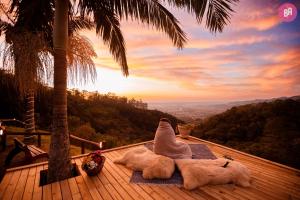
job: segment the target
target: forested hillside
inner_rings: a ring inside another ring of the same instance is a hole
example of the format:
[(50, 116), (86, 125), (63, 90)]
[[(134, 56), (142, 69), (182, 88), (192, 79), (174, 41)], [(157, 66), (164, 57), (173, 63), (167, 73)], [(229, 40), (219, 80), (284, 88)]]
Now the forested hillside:
[[(68, 112), (69, 130), (74, 134), (87, 139), (95, 141), (101, 141), (105, 140), (108, 148), (121, 145), (153, 139), (160, 117), (168, 117), (172, 122), (175, 128), (176, 123), (181, 121), (170, 115), (159, 111), (146, 109), (146, 104), (139, 100), (129, 99), (125, 97), (119, 97), (112, 94), (101, 95), (97, 93), (81, 92), (74, 90), (68, 92)], [(16, 118), (22, 120), (25, 106), (24, 100), (19, 94), (14, 84), (14, 77), (0, 71), (1, 75), (0, 86), (0, 118)], [(37, 91), (35, 104), (36, 114), (36, 124), (40, 129), (51, 130), (52, 102), (52, 88), (40, 86)]]
[(276, 100), (272, 102), (246, 105), (232, 108), (221, 114), (216, 115), (205, 120), (198, 126), (194, 130), (192, 135), (227, 146), (265, 158), (295, 167), (300, 168), (300, 99), (294, 98), (292, 99), (280, 100)]

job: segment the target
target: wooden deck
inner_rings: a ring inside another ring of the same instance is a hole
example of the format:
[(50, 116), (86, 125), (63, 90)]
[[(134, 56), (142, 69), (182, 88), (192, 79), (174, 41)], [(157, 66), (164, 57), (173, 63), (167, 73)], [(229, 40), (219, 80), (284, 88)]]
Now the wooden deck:
[[(292, 168), (269, 161), (222, 146), (212, 143), (194, 138), (185, 141), (191, 143), (205, 143), (213, 152), (218, 158), (224, 155), (228, 155), (248, 166), (252, 173), (252, 186), (249, 188), (242, 188), (231, 184), (214, 186), (206, 186), (193, 191), (188, 191), (182, 188), (175, 186), (142, 185), (130, 184), (129, 181), (132, 171), (120, 165), (113, 164), (112, 160), (130, 148), (139, 145), (143, 145), (142, 143), (114, 149), (103, 151), (106, 158), (106, 162), (102, 171), (97, 177), (88, 177), (82, 170), (80, 176), (41, 187), (39, 187), (39, 171), (47, 168), (47, 162), (12, 169), (7, 172), (0, 185), (0, 199), (8, 200), (13, 199), (102, 199), (106, 200), (115, 199), (136, 199), (140, 200), (165, 199), (191, 200), (196, 199), (228, 200), (235, 199), (250, 199), (261, 200), (259, 199), (280, 200), (285, 199), (289, 200), (300, 199), (300, 171)], [(84, 155), (72, 158), (80, 166)]]

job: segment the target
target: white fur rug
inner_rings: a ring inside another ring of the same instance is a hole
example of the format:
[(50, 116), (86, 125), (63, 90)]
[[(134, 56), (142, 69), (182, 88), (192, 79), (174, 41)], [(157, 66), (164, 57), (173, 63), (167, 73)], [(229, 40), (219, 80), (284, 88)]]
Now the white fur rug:
[(122, 164), (133, 170), (140, 171), (144, 172), (143, 173), (143, 178), (146, 179), (151, 179), (156, 178), (167, 179), (171, 177), (175, 169), (175, 164), (174, 160), (165, 156), (155, 154), (147, 148), (145, 147), (137, 147), (139, 148), (135, 148), (128, 151), (122, 156), (114, 161), (115, 162), (113, 163)]
[[(170, 178), (174, 172), (175, 168), (175, 162), (178, 167), (184, 180), (183, 183), (184, 188), (190, 190), (209, 184), (213, 185), (222, 184), (233, 183), (240, 186), (246, 187), (250, 187), (250, 173), (247, 167), (237, 161), (233, 161), (222, 158), (214, 159), (216, 160), (206, 159), (178, 159), (174, 160), (165, 156), (155, 154), (152, 151), (145, 147), (137, 147), (128, 151), (118, 159), (114, 160), (114, 163), (122, 164), (135, 171), (143, 171), (143, 179), (151, 179), (155, 178), (166, 179)], [(222, 167), (228, 162), (229, 162), (226, 167)]]
[[(220, 184), (234, 183), (234, 184), (245, 187), (250, 187), (250, 173), (246, 166), (238, 162), (229, 160), (222, 158), (213, 160), (207, 159), (195, 160), (197, 159), (179, 159), (175, 160), (176, 163), (183, 177), (184, 183), (184, 188), (190, 190), (209, 184), (215, 185)], [(229, 162), (226, 167), (222, 167), (227, 163), (225, 162)]]

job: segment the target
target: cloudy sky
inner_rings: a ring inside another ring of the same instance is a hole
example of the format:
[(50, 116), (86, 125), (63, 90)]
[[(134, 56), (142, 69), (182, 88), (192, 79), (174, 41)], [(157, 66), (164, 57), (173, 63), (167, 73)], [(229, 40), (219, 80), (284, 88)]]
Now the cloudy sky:
[(280, 4), (288, 1), (268, 0), (241, 0), (234, 8), (234, 13), (230, 25), (226, 26), (223, 33), (212, 34), (202, 25), (197, 24), (193, 16), (177, 10), (171, 9), (172, 13), (177, 17), (188, 38), (188, 42), (182, 51), (172, 46), (172, 42), (165, 35), (146, 26), (135, 22), (122, 22), (122, 29), (126, 43), (130, 76), (126, 78), (122, 76), (120, 68), (114, 61), (100, 39), (96, 37), (95, 32), (81, 32), (91, 40), (98, 56), (95, 60), (98, 76), (95, 84), (68, 86), (91, 91), (98, 91), (102, 93), (111, 92), (130, 97), (140, 98), (147, 102), (154, 101), (225, 101), (300, 95), (300, 0), (289, 1), (298, 7), (298, 17), (292, 22), (281, 22), (278, 16), (278, 8)]

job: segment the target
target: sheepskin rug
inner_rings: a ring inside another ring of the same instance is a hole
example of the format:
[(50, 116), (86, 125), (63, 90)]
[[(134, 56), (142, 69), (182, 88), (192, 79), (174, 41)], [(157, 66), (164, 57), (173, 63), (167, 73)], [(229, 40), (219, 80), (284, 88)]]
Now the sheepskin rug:
[[(190, 190), (209, 184), (215, 185), (220, 184), (234, 183), (234, 184), (245, 187), (250, 187), (250, 173), (246, 166), (238, 162), (229, 160), (223, 158), (219, 158), (214, 160), (206, 159), (197, 160), (193, 159), (179, 159), (175, 160), (177, 166), (181, 172), (184, 182), (184, 188)], [(227, 164), (227, 167), (222, 167)]]
[(121, 164), (122, 164), (131, 169), (137, 171), (141, 171), (144, 173), (142, 174), (144, 179), (151, 179), (156, 178), (167, 179), (171, 177), (175, 169), (175, 164), (174, 160), (165, 156), (155, 154), (147, 148), (145, 147), (137, 147), (139, 148), (135, 148), (128, 151), (118, 159), (114, 160), (114, 163)]

